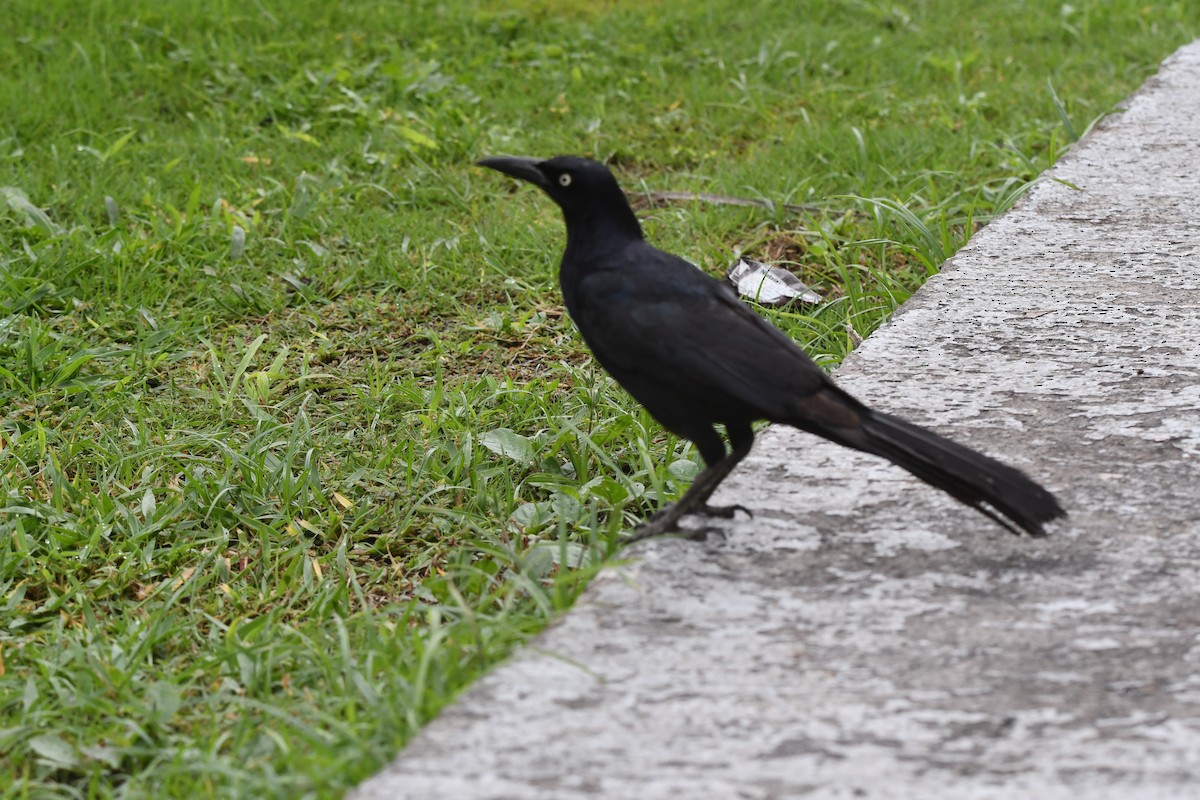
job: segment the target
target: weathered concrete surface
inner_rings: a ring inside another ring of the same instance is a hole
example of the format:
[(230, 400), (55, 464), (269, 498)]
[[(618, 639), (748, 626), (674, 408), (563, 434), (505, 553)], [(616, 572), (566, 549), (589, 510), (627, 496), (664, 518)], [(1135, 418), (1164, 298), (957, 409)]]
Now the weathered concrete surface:
[(355, 798), (989, 798), (1195, 798), (1200, 794), (1200, 51), (1200, 42), (1177, 53), (1156, 77), (1052, 171), (1079, 190), (1044, 179), (1019, 207), (987, 228), (842, 367), (837, 379), (855, 394), (1022, 466), (1058, 492), (1072, 515), (1045, 540), (1019, 539), (885, 464), (786, 429), (772, 429), (719, 497), (755, 508), (756, 518), (723, 524), (705, 543), (658, 541), (633, 549), (634, 562), (601, 575), (575, 610), (518, 657), (485, 679), (423, 732), (392, 766), (354, 793)]

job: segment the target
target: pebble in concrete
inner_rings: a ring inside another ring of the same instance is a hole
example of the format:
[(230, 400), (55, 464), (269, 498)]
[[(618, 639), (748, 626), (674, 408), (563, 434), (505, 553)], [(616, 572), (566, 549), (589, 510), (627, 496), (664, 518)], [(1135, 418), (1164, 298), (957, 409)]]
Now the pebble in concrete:
[(1200, 792), (1200, 138), (1200, 42), (1180, 50), (1121, 112), (1104, 121), (1009, 213), (986, 228), (839, 369), (838, 382), (864, 399), (1023, 467), (1058, 492), (1072, 515), (1045, 540), (1019, 539), (886, 464), (784, 428), (771, 429), (716, 499), (754, 508), (755, 519), (713, 523), (706, 542), (656, 541), (631, 549), (634, 561), (603, 573), (572, 612), (431, 723), (389, 768), (359, 788), (353, 798), (955, 798), (1193, 798)]

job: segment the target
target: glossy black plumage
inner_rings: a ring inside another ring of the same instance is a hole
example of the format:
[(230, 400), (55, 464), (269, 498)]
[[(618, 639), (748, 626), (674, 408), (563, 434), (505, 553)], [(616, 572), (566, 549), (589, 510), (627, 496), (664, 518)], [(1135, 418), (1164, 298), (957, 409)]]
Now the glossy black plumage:
[[(759, 419), (788, 424), (843, 445), (887, 459), (1013, 530), (1012, 524), (1032, 535), (1043, 535), (1043, 523), (1066, 514), (1052, 494), (1015, 469), (894, 416), (872, 410), (841, 390), (791, 339), (743, 304), (728, 285), (711, 277), (688, 262), (647, 244), (631, 207), (610, 171), (604, 165), (583, 158), (565, 156), (546, 160), (506, 157), (484, 159), (478, 163), (541, 187), (562, 209), (567, 227), (567, 243), (560, 270), (560, 284), (567, 309), (598, 362), (667, 429), (696, 443), (707, 466), (684, 497), (638, 528), (635, 539), (671, 530), (683, 513), (699, 510), (729, 516), (739, 507), (710, 508), (707, 498), (750, 449), (753, 439), (751, 423)], [(728, 454), (716, 426), (724, 425), (733, 447)]]

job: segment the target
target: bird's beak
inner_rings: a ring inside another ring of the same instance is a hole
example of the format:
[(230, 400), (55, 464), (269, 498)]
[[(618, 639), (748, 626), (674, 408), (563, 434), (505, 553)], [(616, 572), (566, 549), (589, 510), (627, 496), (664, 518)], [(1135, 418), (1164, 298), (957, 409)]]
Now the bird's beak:
[(541, 160), (533, 158), (502, 156), (500, 157), (490, 157), (477, 161), (477, 165), (490, 168), (545, 189), (549, 186), (549, 182), (539, 167)]

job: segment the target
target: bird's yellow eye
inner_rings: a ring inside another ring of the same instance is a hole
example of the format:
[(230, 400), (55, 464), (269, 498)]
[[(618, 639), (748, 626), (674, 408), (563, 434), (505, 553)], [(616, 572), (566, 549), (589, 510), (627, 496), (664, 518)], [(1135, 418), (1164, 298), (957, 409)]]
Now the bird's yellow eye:
[(572, 179), (571, 175), (567, 173), (564, 173), (559, 176), (558, 181), (560, 185), (564, 187), (568, 187), (571, 183)]

